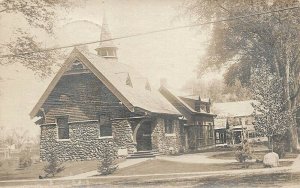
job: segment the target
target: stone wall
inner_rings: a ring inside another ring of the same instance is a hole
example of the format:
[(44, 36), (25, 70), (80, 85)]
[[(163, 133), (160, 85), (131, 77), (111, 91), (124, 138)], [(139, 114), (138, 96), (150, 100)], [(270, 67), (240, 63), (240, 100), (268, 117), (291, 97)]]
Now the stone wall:
[[(178, 120), (175, 120), (174, 134), (166, 134), (165, 131), (164, 119), (162, 118), (157, 118), (156, 122), (153, 124), (152, 137), (152, 147), (153, 149), (165, 154), (173, 154), (181, 152), (183, 152), (184, 149), (183, 144), (184, 146), (183, 140), (184, 142), (184, 135), (185, 134), (180, 131), (180, 125)], [(170, 152), (172, 148), (174, 153)]]
[(117, 157), (118, 149), (127, 149), (129, 152), (134, 150), (134, 147), (132, 137), (132, 133), (129, 122), (126, 120), (117, 120), (112, 122), (112, 132), (113, 137), (106, 137), (100, 138), (99, 125), (98, 121), (89, 121), (83, 122), (69, 123), (69, 139), (65, 140), (58, 140), (57, 129), (56, 124), (41, 125), (40, 159), (44, 161), (48, 159), (51, 152), (53, 152), (57, 156), (59, 160), (63, 161), (70, 160), (85, 160), (98, 159), (102, 158), (102, 154), (105, 149), (110, 149), (113, 156)]
[(136, 147), (133, 141), (133, 133), (130, 122), (126, 120), (116, 120), (114, 121), (113, 122), (113, 126), (114, 130), (113, 132), (114, 140), (117, 145), (119, 148), (120, 149), (127, 149), (128, 151), (128, 153), (132, 153), (136, 151)]

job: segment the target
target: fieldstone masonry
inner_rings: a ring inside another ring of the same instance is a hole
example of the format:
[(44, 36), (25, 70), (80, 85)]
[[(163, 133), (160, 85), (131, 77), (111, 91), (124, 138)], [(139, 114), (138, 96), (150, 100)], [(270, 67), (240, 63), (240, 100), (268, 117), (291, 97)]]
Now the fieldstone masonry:
[(180, 129), (179, 121), (177, 119), (175, 122), (174, 133), (169, 135), (165, 133), (165, 129), (164, 120), (163, 118), (157, 118), (156, 123), (154, 123), (152, 133), (152, 147), (153, 149), (165, 154), (173, 154), (178, 153), (183, 151), (183, 147), (182, 138), (183, 134), (181, 134)]
[(113, 156), (117, 157), (118, 149), (127, 149), (129, 153), (135, 149), (133, 143), (132, 137), (132, 133), (129, 122), (126, 120), (118, 120), (112, 122), (112, 133), (113, 137), (99, 137), (99, 125), (98, 121), (89, 121), (83, 122), (69, 123), (69, 139), (65, 140), (59, 140), (57, 134), (57, 128), (56, 124), (49, 124), (41, 126), (41, 130), (40, 157), (43, 161), (47, 160), (52, 152), (57, 156), (59, 160), (63, 161), (70, 160), (83, 160), (100, 159), (102, 154), (105, 149), (111, 150)]
[(117, 120), (112, 122), (114, 128), (113, 132), (114, 140), (119, 149), (127, 149), (128, 151), (128, 153), (132, 153), (136, 151), (136, 148), (134, 143), (133, 142), (133, 133), (131, 127), (131, 126), (128, 120)]

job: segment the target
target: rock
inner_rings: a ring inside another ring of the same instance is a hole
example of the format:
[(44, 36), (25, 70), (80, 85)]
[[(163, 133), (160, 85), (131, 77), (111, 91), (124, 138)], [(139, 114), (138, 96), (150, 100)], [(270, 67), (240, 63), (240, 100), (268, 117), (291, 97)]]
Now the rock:
[(268, 153), (264, 156), (263, 163), (265, 167), (278, 167), (279, 165), (279, 158), (278, 154), (274, 152), (269, 152), (271, 153)]

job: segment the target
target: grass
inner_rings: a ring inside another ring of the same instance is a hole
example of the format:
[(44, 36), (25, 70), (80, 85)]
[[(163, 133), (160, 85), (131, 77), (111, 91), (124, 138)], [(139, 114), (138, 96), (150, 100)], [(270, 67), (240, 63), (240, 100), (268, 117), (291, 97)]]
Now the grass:
[[(153, 174), (177, 173), (200, 172), (217, 171), (242, 169), (242, 164), (236, 163), (213, 164), (199, 164), (185, 163), (169, 161), (155, 159), (153, 160), (148, 160), (144, 162), (131, 166), (121, 169), (117, 170), (114, 174), (119, 176), (126, 175), (132, 175)], [(248, 169), (253, 169), (264, 168), (262, 163), (249, 163), (250, 165)], [(282, 166), (288, 166), (292, 164), (292, 162), (290, 161), (284, 161), (279, 163)]]
[[(40, 175), (44, 176), (43, 168), (45, 163), (44, 162), (40, 162), (32, 164), (31, 166), (23, 169), (19, 169), (18, 167), (18, 163), (16, 161), (12, 160), (4, 160), (6, 161), (2, 161), (2, 164), (0, 168), (0, 180), (4, 180), (25, 179), (38, 179), (39, 174)], [(65, 162), (64, 161), (63, 166), (65, 166), (65, 170), (55, 176), (55, 177), (59, 177), (70, 176), (90, 171), (97, 170), (98, 161), (94, 160), (90, 161), (71, 161)]]
[[(210, 156), (210, 158), (219, 159), (230, 159), (235, 160), (235, 152), (234, 151), (230, 152), (222, 153)], [(253, 157), (254, 159), (258, 159), (263, 160), (264, 155), (268, 153), (268, 151), (255, 151), (257, 152), (253, 152)], [(299, 154), (291, 153), (286, 153), (285, 157), (282, 159), (293, 159), (297, 157), (298, 155)]]

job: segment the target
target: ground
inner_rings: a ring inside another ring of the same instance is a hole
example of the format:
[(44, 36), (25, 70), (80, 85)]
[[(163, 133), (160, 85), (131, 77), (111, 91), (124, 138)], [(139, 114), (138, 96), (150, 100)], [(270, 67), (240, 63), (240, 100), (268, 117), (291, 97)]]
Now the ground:
[[(288, 159), (284, 159), (280, 161), (281, 167), (275, 168), (263, 168), (261, 163), (257, 163), (253, 162), (251, 166), (247, 169), (241, 167), (239, 163), (231, 161), (233, 157), (231, 152), (207, 152), (205, 153), (197, 153), (178, 156), (160, 156), (153, 160), (145, 159), (141, 159), (127, 160), (119, 164), (120, 168), (115, 174), (107, 176), (97, 176), (97, 163), (93, 163), (93, 161), (89, 161), (89, 164), (85, 162), (80, 162), (76, 165), (72, 162), (66, 163), (66, 171), (58, 176), (66, 176), (73, 172), (85, 171), (85, 172), (74, 176), (63, 177), (39, 180), (35, 174), (33, 179), (23, 180), (0, 181), (0, 186), (26, 186), (59, 187), (77, 187), (86, 187), (113, 186), (144, 187), (146, 186), (155, 187), (236, 187), (288, 187), (300, 185), (300, 157), (294, 158), (294, 154), (287, 155)], [(227, 159), (217, 159), (221, 156), (227, 156)], [(86, 171), (93, 169), (87, 173)]]
[[(235, 162), (236, 163), (210, 164), (204, 164), (186, 163), (176, 162), (164, 160), (154, 159), (155, 160), (150, 160), (125, 168), (119, 170), (113, 175), (120, 176), (135, 175), (152, 174), (156, 174), (179, 173), (202, 172), (218, 171), (231, 170), (243, 169), (243, 165), (239, 163)], [(262, 163), (251, 163), (249, 167), (249, 169), (257, 169), (264, 168)], [(292, 161), (282, 161), (281, 163), (280, 161), (280, 166), (290, 166), (292, 163)]]
[[(22, 169), (18, 168), (18, 163), (17, 163), (13, 160), (5, 160), (0, 168), (0, 180), (4, 180), (23, 179), (37, 179), (40, 175), (44, 176), (43, 168), (44, 164), (45, 163), (39, 162), (33, 164), (29, 167)], [(97, 167), (98, 161), (93, 160), (95, 161), (82, 161), (66, 162), (62, 165), (65, 166), (65, 170), (57, 175), (56, 177), (61, 177), (70, 176), (78, 174), (97, 169)]]

